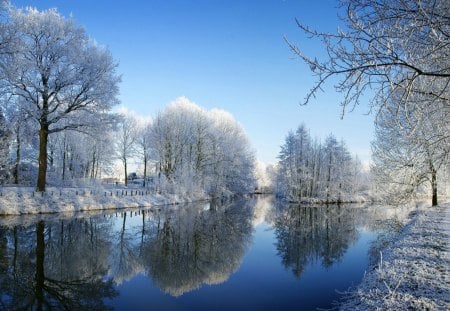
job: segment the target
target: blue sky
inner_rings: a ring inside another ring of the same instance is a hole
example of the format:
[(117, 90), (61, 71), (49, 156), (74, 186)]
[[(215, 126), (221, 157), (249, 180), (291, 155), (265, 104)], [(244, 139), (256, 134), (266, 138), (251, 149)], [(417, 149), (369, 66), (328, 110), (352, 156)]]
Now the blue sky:
[(41, 9), (56, 8), (65, 16), (72, 14), (77, 23), (85, 27), (87, 33), (99, 43), (108, 47), (114, 57), (119, 63), (119, 72), (122, 76), (120, 99), (123, 105), (141, 115), (154, 115), (177, 97), (184, 96), (206, 109), (219, 108), (229, 111), (243, 126), (259, 159), (267, 163), (274, 163), (287, 132), (304, 122), (313, 135), (323, 139), (331, 132), (337, 137), (345, 140), (351, 152), (357, 154), (365, 162), (370, 161), (370, 144), (373, 134), (373, 117), (366, 115), (368, 107), (362, 107), (340, 119), (340, 94), (335, 93), (331, 83), (307, 106), (300, 105), (314, 81), (307, 66), (296, 59), (283, 39), (284, 36), (301, 47), (308, 55), (322, 57), (324, 51), (320, 42), (306, 39), (297, 27), (294, 19), (298, 18), (302, 22), (320, 30), (333, 31), (339, 26), (337, 1), (270, 0), (176, 0), (121, 1), (91, 0), (66, 0), (12, 1), (17, 7), (32, 6)]

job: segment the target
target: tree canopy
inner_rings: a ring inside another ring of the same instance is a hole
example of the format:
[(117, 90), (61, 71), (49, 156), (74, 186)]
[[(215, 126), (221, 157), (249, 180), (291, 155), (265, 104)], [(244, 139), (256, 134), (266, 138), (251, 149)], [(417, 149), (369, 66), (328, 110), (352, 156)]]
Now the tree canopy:
[(5, 44), (9, 52), (0, 55), (0, 68), (3, 90), (13, 104), (21, 106), (17, 112), (32, 119), (39, 125), (39, 172), (37, 186), (38, 191), (45, 191), (47, 164), (47, 148), (49, 134), (67, 130), (77, 130), (88, 126), (93, 127), (109, 119), (108, 111), (117, 103), (118, 85), (120, 78), (116, 72), (117, 64), (107, 49), (100, 46), (88, 36), (85, 30), (77, 25), (74, 20), (64, 18), (54, 9), (42, 11), (32, 8), (22, 10), (10, 7), (8, 11), (9, 18), (0, 24), (10, 35)]

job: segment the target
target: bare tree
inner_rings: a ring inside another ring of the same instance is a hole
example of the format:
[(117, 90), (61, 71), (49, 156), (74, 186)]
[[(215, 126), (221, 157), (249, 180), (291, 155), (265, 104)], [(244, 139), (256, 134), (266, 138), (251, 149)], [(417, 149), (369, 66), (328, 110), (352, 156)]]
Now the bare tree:
[(47, 148), (49, 134), (69, 129), (77, 129), (104, 121), (107, 113), (113, 105), (117, 103), (116, 97), (120, 78), (116, 73), (116, 64), (107, 50), (99, 46), (88, 37), (84, 29), (76, 25), (72, 19), (66, 19), (55, 10), (50, 10), (41, 12), (35, 9), (29, 8), (25, 11), (10, 9), (10, 19), (7, 23), (8, 29), (13, 29), (17, 43), (15, 53), (2, 55), (0, 63), (0, 71), (4, 77), (3, 81), (10, 96), (22, 98), (27, 104), (27, 114), (33, 117), (39, 125), (39, 170), (37, 184), (37, 191), (45, 191), (47, 166)]
[(150, 140), (151, 132), (150, 134), (151, 128), (151, 124), (149, 120), (142, 120), (138, 125), (137, 136), (137, 151), (142, 160), (144, 166), (143, 177), (143, 187), (145, 187), (147, 182), (148, 168), (148, 163), (150, 159), (151, 151), (151, 145)]
[(122, 120), (119, 125), (117, 133), (116, 148), (117, 156), (122, 162), (124, 170), (125, 178), (124, 176), (125, 186), (129, 185), (128, 184), (128, 160), (136, 154), (136, 150), (138, 139), (138, 133), (139, 133), (135, 118), (129, 114), (127, 115), (122, 115)]
[[(372, 108), (382, 109), (388, 99), (395, 95), (398, 105), (413, 104), (409, 101), (411, 94), (417, 93), (429, 95), (431, 102), (443, 99), (448, 107), (450, 100), (450, 16), (450, 2), (446, 0), (427, 0), (423, 1), (409, 0), (341, 0), (341, 4), (346, 10), (344, 29), (333, 33), (324, 33), (310, 28), (297, 21), (298, 26), (309, 37), (323, 40), (327, 54), (325, 61), (306, 56), (298, 46), (286, 40), (295, 54), (308, 64), (317, 81), (306, 97), (305, 103), (309, 102), (328, 80), (335, 76), (340, 79), (335, 85), (336, 89), (345, 95), (341, 104), (343, 113), (359, 104), (366, 90), (372, 97)], [(427, 88), (423, 87), (423, 79), (427, 79)]]

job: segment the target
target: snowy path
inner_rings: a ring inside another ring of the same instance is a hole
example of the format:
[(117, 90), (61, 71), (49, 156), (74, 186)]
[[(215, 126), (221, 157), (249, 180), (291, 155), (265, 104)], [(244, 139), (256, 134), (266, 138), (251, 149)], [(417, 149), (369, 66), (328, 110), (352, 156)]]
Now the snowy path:
[(382, 257), (377, 268), (367, 274), (350, 299), (341, 306), (341, 310), (450, 310), (450, 203), (435, 208), (429, 207), (419, 212), (404, 229), (396, 241), (386, 250), (382, 252)]

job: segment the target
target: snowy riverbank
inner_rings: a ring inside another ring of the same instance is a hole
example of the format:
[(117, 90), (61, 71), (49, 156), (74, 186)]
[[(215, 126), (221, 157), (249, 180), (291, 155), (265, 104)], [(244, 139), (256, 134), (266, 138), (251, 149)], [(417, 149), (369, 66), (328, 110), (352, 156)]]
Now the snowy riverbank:
[(373, 198), (367, 195), (352, 195), (354, 196), (350, 196), (340, 197), (334, 196), (327, 198), (301, 198), (301, 200), (285, 200), (290, 203), (297, 204), (316, 204), (320, 205), (325, 204), (340, 204), (363, 203), (373, 202), (377, 201)]
[(147, 207), (171, 204), (185, 203), (209, 199), (204, 193), (196, 193), (180, 192), (180, 194), (165, 194), (164, 196), (144, 189), (105, 188), (101, 187), (89, 188), (63, 188), (49, 187), (45, 193), (35, 192), (33, 188), (29, 187), (5, 187), (0, 189), (0, 215), (16, 215), (46, 213), (72, 212), (96, 210), (117, 209), (135, 207)]
[(450, 202), (437, 207), (427, 207), (415, 213), (410, 221), (404, 228), (400, 235), (383, 251), (377, 268), (367, 273), (359, 286), (350, 292), (350, 297), (341, 306), (341, 310), (450, 310)]

